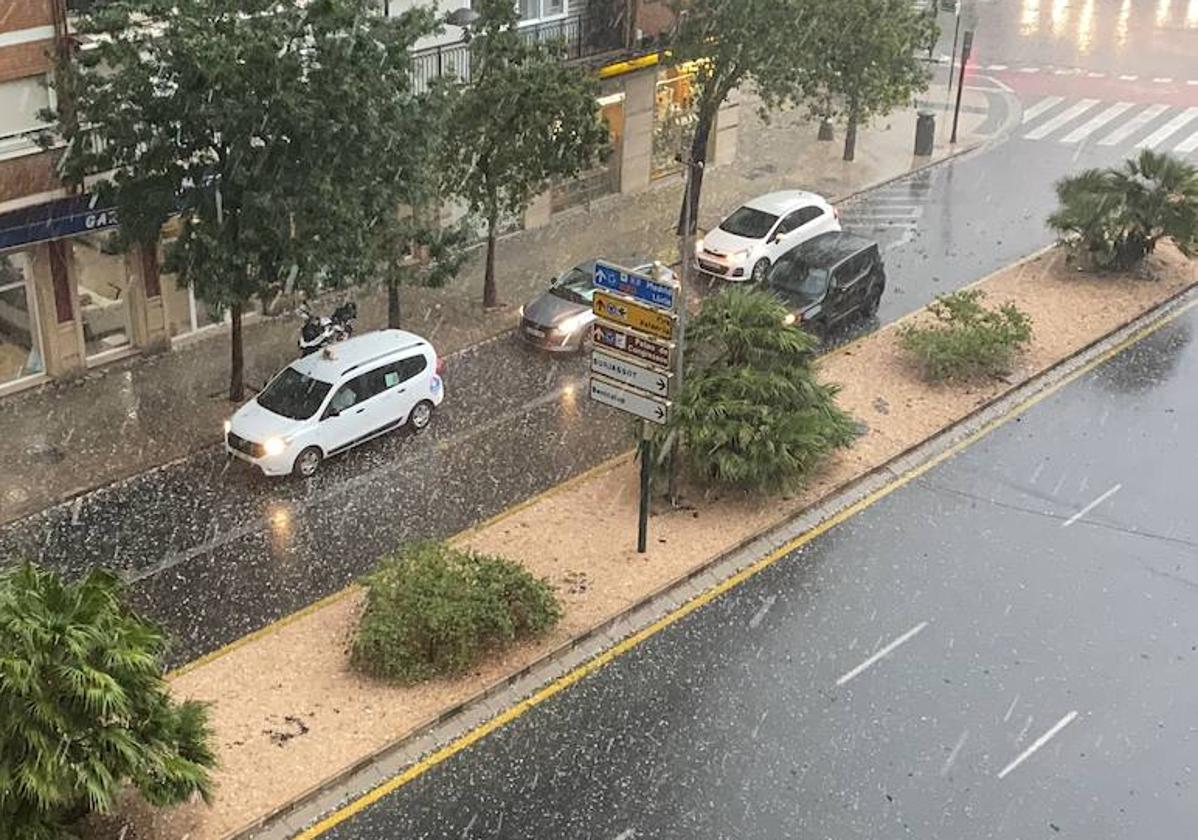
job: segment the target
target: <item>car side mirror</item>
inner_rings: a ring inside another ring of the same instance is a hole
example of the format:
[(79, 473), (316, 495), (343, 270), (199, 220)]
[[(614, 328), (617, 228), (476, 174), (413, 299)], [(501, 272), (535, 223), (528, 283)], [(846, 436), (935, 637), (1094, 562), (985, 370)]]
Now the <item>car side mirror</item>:
[(340, 410), (334, 407), (330, 406), (326, 411), (322, 419), (327, 419), (334, 418), (340, 415)]
[(548, 283), (549, 287), (553, 287), (557, 282), (557, 278), (551, 275), (548, 279)]

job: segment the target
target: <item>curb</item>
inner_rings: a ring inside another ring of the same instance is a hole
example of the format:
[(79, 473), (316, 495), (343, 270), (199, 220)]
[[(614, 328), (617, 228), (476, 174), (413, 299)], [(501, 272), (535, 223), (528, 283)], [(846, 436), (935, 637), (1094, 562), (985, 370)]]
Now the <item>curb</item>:
[[(274, 828), (318, 798), (331, 793), (374, 764), (397, 758), (400, 753), (419, 740), (431, 737), (431, 731), (482, 705), (501, 692), (610, 632), (639, 612), (645, 611), (663, 600), (680, 604), (692, 599), (686, 592), (679, 601), (679, 591), (757, 543), (768, 542), (811, 511), (826, 511), (825, 515), (802, 530), (807, 531), (853, 505), (852, 500), (842, 498), (896, 473), (895, 466), (914, 459), (918, 463), (933, 463), (936, 452), (920, 457), (922, 451), (943, 446), (950, 455), (971, 440), (954, 441), (984, 416), (998, 409), (998, 420), (1021, 412), (1018, 407), (1049, 393), (1054, 385), (1064, 384), (1168, 323), (1167, 319), (1198, 302), (1198, 280), (1146, 311), (1126, 321), (1051, 366), (976, 406), (969, 414), (899, 452), (872, 469), (831, 488), (805, 508), (741, 540), (737, 544), (657, 588), (630, 605), (458, 703), (416, 725), (405, 734), (240, 829), (225, 835), (225, 840), (251, 840), (260, 832)], [(1022, 265), (1052, 249), (1051, 245), (1011, 265)], [(488, 709), (480, 723), (484, 723), (502, 709)], [(637, 628), (625, 628), (618, 638), (630, 636)], [(610, 467), (627, 452), (607, 462)]]

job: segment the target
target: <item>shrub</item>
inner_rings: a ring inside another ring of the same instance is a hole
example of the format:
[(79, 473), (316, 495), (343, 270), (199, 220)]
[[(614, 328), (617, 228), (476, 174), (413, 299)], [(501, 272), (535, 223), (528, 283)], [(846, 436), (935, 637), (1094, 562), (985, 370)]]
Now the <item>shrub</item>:
[(121, 602), (119, 581), (109, 573), (95, 570), (78, 583), (66, 584), (55, 574), (25, 563), (0, 572), (0, 827), (2, 836), (33, 840), (63, 837), (68, 824), (90, 811), (109, 812), (121, 787), (130, 782), (154, 806), (177, 804), (198, 793), (207, 800), (212, 789), (208, 771), (215, 764), (205, 706), (194, 702), (173, 703), (161, 675), (160, 658), (164, 650), (164, 636)]
[(1030, 317), (1010, 303), (994, 309), (983, 306), (984, 293), (979, 290), (962, 290), (952, 294), (939, 296), (926, 308), (936, 320), (907, 323), (900, 328), (900, 338), (903, 348), (914, 356), (927, 380), (935, 382), (946, 380), (960, 381), (983, 376), (994, 376), (1009, 373), (1016, 354), (1030, 342), (1032, 331)]
[(402, 684), (412, 684), (438, 675), (460, 673), (472, 665), (486, 646), (540, 634), (554, 625), (563, 613), (548, 583), (536, 579), (520, 566), (502, 558), (453, 549), (439, 542), (414, 543), (381, 560), (367, 579), (366, 604), (352, 644), (351, 663), (362, 672)]
[(833, 449), (849, 445), (858, 433), (855, 422), (834, 403), (837, 387), (819, 382), (814, 367), (816, 340), (796, 326), (784, 323), (788, 309), (769, 292), (732, 286), (705, 300), (687, 335), (689, 351), (684, 387), (665, 430), (667, 447), (676, 437), (687, 469), (703, 484), (751, 490), (781, 489), (796, 485)]
[(1121, 168), (1091, 169), (1060, 181), (1055, 185), (1061, 207), (1047, 219), (1075, 259), (1087, 268), (1122, 271), (1132, 269), (1151, 253), (1161, 238), (1170, 238), (1188, 257), (1198, 251), (1198, 168), (1172, 157), (1145, 149), (1137, 158), (1126, 162)]

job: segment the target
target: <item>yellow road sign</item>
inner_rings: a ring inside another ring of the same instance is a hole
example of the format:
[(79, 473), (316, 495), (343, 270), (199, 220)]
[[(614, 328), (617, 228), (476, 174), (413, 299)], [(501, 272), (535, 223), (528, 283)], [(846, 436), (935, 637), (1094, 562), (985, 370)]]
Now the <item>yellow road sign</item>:
[(652, 309), (616, 295), (596, 291), (593, 301), (593, 311), (599, 319), (632, 328), (646, 334), (668, 340), (673, 337), (675, 326), (675, 316)]

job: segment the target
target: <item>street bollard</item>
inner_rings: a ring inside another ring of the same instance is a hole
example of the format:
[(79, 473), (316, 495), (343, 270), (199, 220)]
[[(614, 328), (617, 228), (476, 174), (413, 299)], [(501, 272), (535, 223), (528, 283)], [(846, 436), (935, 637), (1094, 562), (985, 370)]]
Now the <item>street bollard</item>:
[(935, 129), (935, 113), (927, 110), (919, 110), (917, 118), (914, 151), (915, 156), (929, 156), (933, 154)]

